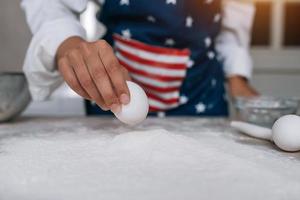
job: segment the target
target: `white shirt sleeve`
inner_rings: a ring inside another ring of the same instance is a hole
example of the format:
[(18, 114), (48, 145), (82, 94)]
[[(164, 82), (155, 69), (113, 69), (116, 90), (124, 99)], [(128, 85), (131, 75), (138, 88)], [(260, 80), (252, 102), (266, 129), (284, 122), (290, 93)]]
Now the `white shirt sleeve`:
[(249, 3), (243, 3), (231, 0), (229, 1), (225, 1), (223, 8), (223, 17), (221, 33), (219, 35), (216, 40), (216, 48), (219, 54), (224, 62), (224, 70), (227, 77), (238, 75), (242, 76), (248, 79), (250, 79), (252, 75), (252, 71), (253, 67), (252, 61), (249, 50), (250, 49), (251, 31), (255, 12), (255, 8), (253, 4)]
[(56, 52), (60, 44), (66, 39), (72, 36), (79, 36), (86, 39), (86, 33), (79, 21), (79, 14), (85, 10), (88, 0), (22, 0), (21, 5), (26, 14), (26, 18), (33, 35), (33, 37), (29, 46), (25, 59), (23, 69), (28, 81), (31, 94), (34, 100), (46, 100), (51, 94), (63, 81), (55, 65), (55, 58)]

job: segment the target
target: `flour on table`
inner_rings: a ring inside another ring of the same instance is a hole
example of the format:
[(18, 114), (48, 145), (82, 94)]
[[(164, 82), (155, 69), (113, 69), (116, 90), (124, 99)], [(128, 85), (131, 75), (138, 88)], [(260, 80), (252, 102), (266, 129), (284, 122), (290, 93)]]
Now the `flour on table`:
[[(273, 198), (285, 196), (286, 192), (295, 197), (299, 190), (299, 182), (292, 180), (284, 183), (289, 186), (285, 191), (279, 190), (280, 182), (289, 180), (245, 158), (232, 155), (217, 148), (213, 145), (214, 141), (203, 138), (199, 140), (184, 135), (172, 133), (162, 129), (134, 131), (119, 134), (107, 131), (107, 132), (82, 128), (75, 132), (63, 131), (52, 134), (41, 134), (33, 137), (27, 136), (7, 138), (1, 141), (0, 148), (0, 200), (15, 200), (19, 199), (26, 200), (63, 200), (67, 199), (80, 200), (104, 199), (109, 200), (128, 199), (132, 200), (139, 199), (173, 199), (241, 199), (242, 196), (247, 195), (253, 199), (266, 195)], [(255, 193), (259, 178), (262, 182), (268, 180), (268, 190)], [(234, 188), (230, 188), (230, 185), (236, 183)], [(240, 196), (232, 191), (239, 191)]]

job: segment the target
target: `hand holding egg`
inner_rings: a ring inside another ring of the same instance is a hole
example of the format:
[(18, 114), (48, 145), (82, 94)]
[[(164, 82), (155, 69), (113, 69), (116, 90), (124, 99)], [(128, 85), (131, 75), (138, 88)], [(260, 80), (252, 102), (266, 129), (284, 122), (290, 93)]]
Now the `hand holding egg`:
[(126, 124), (131, 125), (135, 125), (140, 123), (146, 119), (148, 113), (149, 107), (148, 98), (143, 89), (138, 85), (130, 81), (126, 81), (129, 89), (130, 97), (130, 103), (126, 105), (122, 105), (121, 111), (117, 113), (115, 113), (115, 116), (121, 121)]

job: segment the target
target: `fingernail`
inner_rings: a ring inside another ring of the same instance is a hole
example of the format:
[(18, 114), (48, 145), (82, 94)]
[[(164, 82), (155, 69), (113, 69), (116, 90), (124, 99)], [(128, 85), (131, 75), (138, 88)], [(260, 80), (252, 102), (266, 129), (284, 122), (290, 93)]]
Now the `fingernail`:
[(121, 107), (117, 104), (112, 104), (111, 109), (112, 112), (115, 113), (119, 113), (121, 109)]
[(109, 109), (109, 108), (99, 103), (97, 103), (97, 106), (103, 110), (104, 111), (108, 111)]
[(109, 109), (106, 107), (101, 106), (103, 107), (98, 106), (104, 111), (108, 111)]
[(130, 101), (130, 99), (128, 95), (127, 94), (123, 94), (120, 96), (120, 100), (122, 104), (127, 105)]

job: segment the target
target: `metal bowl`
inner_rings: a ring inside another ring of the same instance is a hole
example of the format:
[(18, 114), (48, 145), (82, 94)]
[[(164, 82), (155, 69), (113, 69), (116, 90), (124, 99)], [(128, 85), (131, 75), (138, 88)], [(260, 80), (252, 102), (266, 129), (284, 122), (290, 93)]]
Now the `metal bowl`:
[(16, 117), (26, 108), (30, 101), (30, 95), (27, 82), (25, 76), (22, 74), (11, 74), (6, 73), (4, 74), (0, 74), (0, 122), (2, 122), (10, 120)]
[(234, 105), (236, 109), (236, 116), (239, 120), (247, 122), (266, 127), (272, 127), (275, 121), (282, 116), (289, 114), (296, 114), (298, 109), (299, 104), (299, 100), (292, 98), (283, 98), (267, 96), (258, 96), (260, 97), (247, 98), (243, 97), (239, 97), (234, 100)]

